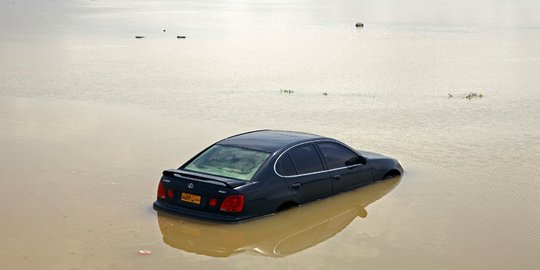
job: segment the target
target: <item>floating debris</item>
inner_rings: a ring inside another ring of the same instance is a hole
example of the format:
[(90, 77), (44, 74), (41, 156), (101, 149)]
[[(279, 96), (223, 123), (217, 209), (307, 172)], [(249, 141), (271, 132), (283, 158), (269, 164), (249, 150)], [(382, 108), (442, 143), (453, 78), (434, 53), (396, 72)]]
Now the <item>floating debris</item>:
[(465, 98), (470, 100), (474, 98), (483, 98), (484, 96), (484, 95), (480, 93), (480, 94), (474, 92), (470, 92), (469, 94), (463, 97), (464, 98)]
[(291, 94), (295, 92), (293, 90), (285, 89), (280, 89), (280, 92), (283, 93)]
[(166, 32), (166, 29), (163, 29), (163, 32)]
[(364, 24), (359, 22), (358, 23), (357, 22), (355, 26), (358, 28), (360, 28), (364, 27)]
[(187, 37), (185, 36), (177, 36), (177, 39), (184, 39)]
[(136, 39), (140, 39), (145, 38), (145, 36), (135, 36)]
[(326, 96), (329, 94), (327, 92), (323, 92), (323, 95)]
[(152, 252), (148, 250), (139, 250), (139, 254), (144, 255), (150, 255)]
[[(470, 99), (477, 98), (482, 98), (485, 96), (481, 93), (471, 92), (469, 94), (463, 95), (462, 94), (461, 98), (472, 100)], [(454, 95), (450, 93), (448, 93), (448, 97), (449, 99), (454, 97)]]

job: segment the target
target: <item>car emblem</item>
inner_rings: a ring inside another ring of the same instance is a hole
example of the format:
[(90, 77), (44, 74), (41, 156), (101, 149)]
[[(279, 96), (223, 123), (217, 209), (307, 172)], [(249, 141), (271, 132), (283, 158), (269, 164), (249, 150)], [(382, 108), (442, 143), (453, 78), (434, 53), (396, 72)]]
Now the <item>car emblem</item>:
[(190, 183), (186, 186), (190, 189), (193, 189), (194, 188), (194, 184), (192, 183)]

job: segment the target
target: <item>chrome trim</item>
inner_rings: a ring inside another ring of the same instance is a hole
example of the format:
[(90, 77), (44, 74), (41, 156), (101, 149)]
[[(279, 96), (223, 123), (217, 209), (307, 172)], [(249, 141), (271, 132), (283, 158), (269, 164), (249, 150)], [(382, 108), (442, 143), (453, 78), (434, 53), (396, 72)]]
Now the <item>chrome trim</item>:
[(331, 142), (339, 144), (345, 147), (358, 155), (357, 151), (353, 149), (347, 145), (339, 141), (332, 139), (319, 139), (315, 140), (299, 143), (288, 148), (281, 153), (276, 160), (273, 167), (274, 171), (279, 177), (286, 178), (291, 178), (312, 175), (321, 173), (334, 171), (346, 168), (351, 168), (364, 165), (365, 164), (357, 164), (349, 166), (342, 167), (326, 170), (308, 173), (294, 175), (292, 176), (285, 176), (278, 173), (276, 168), (277, 164), (281, 157), (283, 155), (293, 148), (301, 145), (319, 142)]

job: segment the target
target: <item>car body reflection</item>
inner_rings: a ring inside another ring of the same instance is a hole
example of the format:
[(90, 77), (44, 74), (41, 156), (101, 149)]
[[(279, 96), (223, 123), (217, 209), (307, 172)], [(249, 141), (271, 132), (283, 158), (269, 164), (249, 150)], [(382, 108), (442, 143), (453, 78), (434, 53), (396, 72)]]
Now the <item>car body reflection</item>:
[(165, 243), (171, 247), (198, 254), (216, 257), (227, 257), (235, 254), (247, 252), (274, 257), (283, 257), (314, 246), (332, 237), (341, 231), (358, 217), (364, 218), (368, 215), (365, 207), (381, 198), (393, 189), (401, 181), (399, 177), (380, 182), (372, 185), (278, 213), (272, 216), (237, 224), (218, 224), (170, 215), (163, 212), (158, 212), (158, 222)]

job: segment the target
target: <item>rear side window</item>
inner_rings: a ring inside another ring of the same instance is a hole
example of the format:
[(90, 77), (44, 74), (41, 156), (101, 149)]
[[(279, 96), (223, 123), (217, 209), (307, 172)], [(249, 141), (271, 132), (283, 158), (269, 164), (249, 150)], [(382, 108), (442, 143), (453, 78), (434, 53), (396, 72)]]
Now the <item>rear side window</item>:
[(278, 173), (284, 176), (288, 176), (297, 175), (296, 170), (289, 155), (290, 154), (285, 153), (279, 160), (276, 165), (276, 169)]
[(346, 147), (336, 143), (327, 142), (316, 143), (321, 151), (329, 169), (344, 167), (355, 164), (358, 159), (358, 155)]
[(316, 172), (324, 170), (322, 163), (317, 152), (315, 148), (312, 144), (304, 144), (306, 145), (299, 146), (293, 149), (288, 152), (296, 168), (298, 174), (302, 174)]

